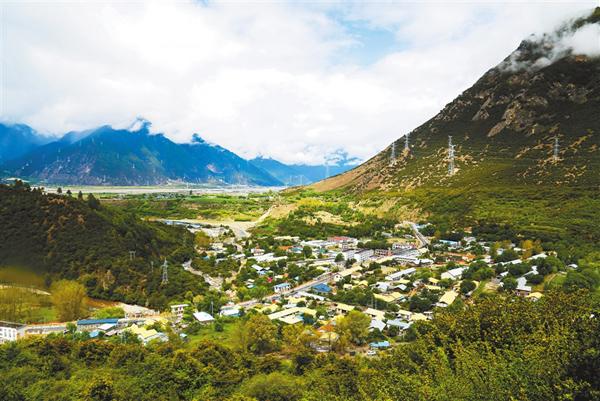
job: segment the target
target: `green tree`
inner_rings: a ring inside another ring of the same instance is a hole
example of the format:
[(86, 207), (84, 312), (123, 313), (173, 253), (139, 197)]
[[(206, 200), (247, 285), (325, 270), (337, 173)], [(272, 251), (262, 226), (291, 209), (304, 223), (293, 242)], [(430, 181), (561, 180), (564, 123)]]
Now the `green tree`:
[(94, 210), (98, 210), (100, 207), (100, 202), (96, 199), (92, 193), (88, 194), (87, 202), (89, 207)]
[(85, 312), (86, 291), (84, 286), (76, 281), (60, 280), (60, 281), (53, 283), (50, 289), (52, 302), (56, 309), (59, 317), (62, 321), (68, 321), (75, 320), (82, 317)]
[(503, 290), (508, 292), (510, 291), (514, 291), (517, 287), (517, 281), (514, 277), (507, 276), (501, 280), (503, 285), (502, 288)]
[(303, 247), (303, 254), (305, 258), (309, 258), (311, 257), (313, 252), (312, 253), (312, 248), (309, 246), (307, 245)]
[(249, 351), (256, 354), (264, 354), (276, 350), (278, 345), (277, 336), (278, 328), (266, 315), (260, 314), (255, 314), (250, 316), (248, 320), (238, 325), (237, 340), (238, 348)]
[(120, 307), (107, 307), (98, 310), (94, 312), (93, 316), (98, 319), (115, 318), (124, 318), (125, 316), (125, 311)]
[(337, 329), (340, 335), (345, 336), (350, 341), (355, 344), (363, 344), (369, 334), (369, 328), (371, 320), (369, 316), (359, 311), (353, 310), (340, 319), (337, 324)]
[(473, 281), (469, 280), (463, 280), (460, 285), (460, 291), (462, 294), (466, 294), (472, 291), (476, 288), (476, 284)]

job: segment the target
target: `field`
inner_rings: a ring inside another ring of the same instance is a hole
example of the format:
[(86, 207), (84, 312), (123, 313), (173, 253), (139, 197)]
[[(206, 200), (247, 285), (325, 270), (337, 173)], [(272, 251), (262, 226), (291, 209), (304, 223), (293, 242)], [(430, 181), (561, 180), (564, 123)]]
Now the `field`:
[(117, 206), (127, 211), (133, 212), (142, 217), (151, 218), (180, 219), (212, 220), (217, 221), (225, 220), (236, 221), (250, 221), (258, 219), (261, 215), (267, 211), (274, 201), (274, 195), (270, 193), (241, 195), (233, 194), (191, 194), (154, 194), (113, 196), (109, 194), (101, 194), (101, 199), (105, 203)]
[(189, 335), (187, 345), (187, 347), (191, 349), (197, 346), (197, 344), (203, 341), (208, 340), (230, 348), (235, 347), (235, 333), (240, 323), (239, 319), (235, 320), (227, 320), (222, 323), (222, 331), (217, 331), (214, 324), (202, 325), (197, 333)]

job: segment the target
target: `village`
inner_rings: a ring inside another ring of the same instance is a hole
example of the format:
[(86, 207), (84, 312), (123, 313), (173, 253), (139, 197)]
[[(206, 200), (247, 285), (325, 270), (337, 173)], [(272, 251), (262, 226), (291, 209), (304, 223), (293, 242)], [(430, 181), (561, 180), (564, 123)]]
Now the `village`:
[[(336, 236), (323, 239), (302, 239), (291, 236), (277, 236), (261, 238), (236, 235), (228, 226), (214, 226), (170, 221), (166, 224), (182, 224), (196, 234), (198, 257), (183, 264), (181, 268), (204, 278), (210, 286), (209, 294), (190, 294), (189, 299), (173, 299), (167, 311), (155, 311), (138, 305), (117, 304), (118, 314), (69, 322), (36, 324), (23, 324), (0, 322), (0, 342), (12, 341), (25, 336), (58, 333), (80, 333), (86, 338), (98, 339), (129, 336), (136, 338), (145, 345), (155, 342), (179, 341), (186, 342), (198, 336), (227, 332), (224, 328), (247, 315), (262, 314), (278, 326), (303, 325), (310, 330), (310, 347), (316, 352), (359, 352), (372, 357), (402, 342), (416, 322), (429, 320), (447, 308), (471, 302), (472, 298), (498, 291), (505, 291), (535, 301), (543, 296), (544, 282), (559, 271), (577, 266), (562, 266), (557, 258), (542, 252), (541, 247), (529, 240), (521, 244), (484, 242), (468, 235), (453, 239), (434, 238), (429, 224), (401, 223), (394, 232), (380, 234), (377, 239)], [(340, 326), (352, 323), (357, 327), (351, 341), (342, 337), (344, 333)], [(164, 265), (164, 274), (176, 267)]]

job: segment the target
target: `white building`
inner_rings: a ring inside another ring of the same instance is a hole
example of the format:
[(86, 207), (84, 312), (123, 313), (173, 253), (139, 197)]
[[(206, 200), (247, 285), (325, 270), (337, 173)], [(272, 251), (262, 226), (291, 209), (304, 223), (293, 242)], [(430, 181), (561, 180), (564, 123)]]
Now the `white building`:
[(387, 281), (395, 281), (405, 276), (409, 276), (415, 273), (417, 269), (413, 268), (408, 268), (389, 275), (385, 277), (386, 282)]
[(287, 283), (284, 283), (278, 284), (273, 287), (276, 294), (277, 293), (282, 293), (291, 290), (291, 284), (286, 282)]
[(199, 312), (194, 312), (193, 315), (196, 320), (202, 324), (210, 323), (214, 321), (214, 320), (213, 316), (206, 312), (201, 311)]
[(466, 270), (466, 267), (458, 267), (460, 268), (455, 268), (442, 273), (441, 275), (441, 279), (457, 280), (461, 280), (463, 272)]
[(0, 343), (12, 341), (16, 341), (16, 340), (24, 335), (24, 331), (25, 325), (22, 324), (3, 321), (0, 321)]
[(170, 307), (172, 315), (178, 319), (179, 319), (183, 318), (184, 310), (185, 308), (189, 306), (189, 304), (178, 304), (176, 305), (171, 305)]

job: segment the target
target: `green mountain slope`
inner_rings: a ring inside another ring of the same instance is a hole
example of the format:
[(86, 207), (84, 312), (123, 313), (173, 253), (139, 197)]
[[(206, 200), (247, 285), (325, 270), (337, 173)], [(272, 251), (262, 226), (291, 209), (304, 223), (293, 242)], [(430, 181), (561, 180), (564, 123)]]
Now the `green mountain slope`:
[[(0, 267), (14, 266), (32, 269), (46, 277), (48, 282), (60, 278), (77, 279), (86, 284), (89, 296), (123, 301), (160, 306), (170, 299), (189, 290), (197, 293), (204, 288), (204, 281), (184, 271), (179, 265), (192, 254), (193, 237), (186, 230), (162, 224), (141, 221), (133, 215), (87, 200), (81, 200), (67, 196), (44, 194), (39, 190), (21, 186), (11, 187), (0, 184)], [(161, 285), (161, 274), (159, 266), (166, 257), (171, 263), (168, 285)], [(130, 258), (130, 251), (135, 251), (135, 258)], [(153, 270), (150, 263), (156, 266)]]
[[(568, 236), (589, 243), (600, 243), (600, 232), (592, 222), (600, 214), (600, 203), (597, 196), (600, 182), (600, 58), (575, 54), (559, 46), (561, 40), (582, 27), (600, 23), (600, 7), (588, 18), (547, 36), (525, 40), (514, 53), (499, 65), (492, 69), (433, 118), (409, 134), (410, 149), (405, 151), (403, 138), (354, 170), (314, 185), (317, 190), (343, 189), (360, 196), (377, 193), (379, 197), (397, 197), (401, 203), (413, 205), (440, 222), (461, 226), (493, 222), (509, 223), (526, 235), (540, 237), (547, 241), (559, 241)], [(454, 146), (454, 172), (449, 174), (449, 136)], [(397, 157), (391, 160), (394, 145)], [(558, 151), (554, 157), (555, 143)]]

